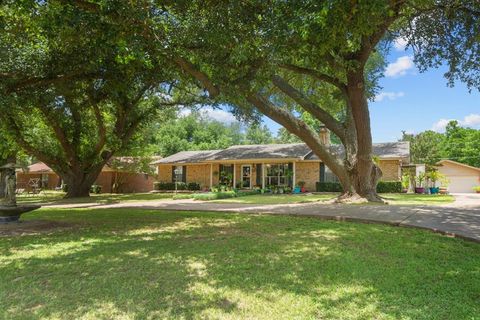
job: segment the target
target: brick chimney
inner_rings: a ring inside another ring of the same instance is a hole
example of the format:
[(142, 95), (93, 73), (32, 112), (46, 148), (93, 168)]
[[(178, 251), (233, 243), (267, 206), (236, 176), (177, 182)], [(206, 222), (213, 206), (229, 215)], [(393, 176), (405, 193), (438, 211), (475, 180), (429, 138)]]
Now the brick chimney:
[(326, 126), (322, 124), (319, 131), (319, 134), (321, 142), (326, 146), (329, 146), (330, 144), (330, 131)]

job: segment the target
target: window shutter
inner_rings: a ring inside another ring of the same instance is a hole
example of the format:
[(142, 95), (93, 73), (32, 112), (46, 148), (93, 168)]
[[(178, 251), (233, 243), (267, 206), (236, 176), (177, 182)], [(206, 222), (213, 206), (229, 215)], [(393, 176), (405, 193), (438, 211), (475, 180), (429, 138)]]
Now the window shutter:
[(171, 174), (172, 178), (172, 183), (176, 182), (175, 181), (175, 177), (176, 179), (175, 174), (175, 166), (172, 166)]
[(262, 164), (257, 164), (256, 167), (256, 184), (257, 186), (261, 186), (262, 184)]
[(182, 182), (186, 183), (187, 171), (187, 166), (183, 166), (182, 178)]
[(321, 182), (325, 182), (325, 164), (322, 162), (320, 162), (319, 167), (320, 165), (319, 169), (320, 167), (319, 173), (320, 171), (319, 176), (320, 174), (319, 178), (320, 183)]
[(292, 174), (288, 179), (288, 186), (292, 187), (294, 183), (293, 180), (293, 163), (289, 162), (291, 163), (288, 163), (288, 169)]

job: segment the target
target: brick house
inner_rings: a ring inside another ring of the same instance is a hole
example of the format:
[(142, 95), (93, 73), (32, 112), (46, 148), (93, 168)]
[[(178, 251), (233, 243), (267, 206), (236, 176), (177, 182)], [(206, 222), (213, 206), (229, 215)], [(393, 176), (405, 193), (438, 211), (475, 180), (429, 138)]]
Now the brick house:
[[(250, 189), (254, 187), (281, 186), (292, 186), (300, 181), (304, 181), (306, 190), (316, 190), (316, 182), (338, 182), (337, 178), (311, 150), (306, 144), (302, 143), (294, 144), (238, 145), (222, 150), (194, 151), (183, 151), (157, 161), (153, 162), (157, 167), (158, 181), (163, 182), (174, 182), (176, 177), (178, 181), (189, 183), (194, 182), (199, 183), (202, 189), (207, 189), (212, 186), (227, 182), (242, 189)], [(374, 154), (378, 159), (378, 163), (383, 173), (382, 181), (401, 181), (401, 165), (409, 163), (410, 149), (408, 142), (394, 142), (373, 144)], [(338, 145), (330, 145), (331, 151), (341, 156), (344, 147)]]
[[(102, 187), (102, 193), (112, 193), (114, 190), (114, 184), (118, 185), (116, 192), (123, 193), (148, 192), (152, 190), (155, 177), (144, 173), (137, 173), (116, 169), (108, 164), (104, 166), (95, 183)], [(41, 189), (48, 189), (52, 190), (60, 187), (62, 183), (61, 179), (52, 169), (42, 162), (38, 162), (29, 166), (27, 170), (17, 172), (17, 188), (22, 189), (31, 190), (33, 180), (37, 180)], [(116, 157), (114, 160), (126, 163), (133, 161), (134, 157)]]

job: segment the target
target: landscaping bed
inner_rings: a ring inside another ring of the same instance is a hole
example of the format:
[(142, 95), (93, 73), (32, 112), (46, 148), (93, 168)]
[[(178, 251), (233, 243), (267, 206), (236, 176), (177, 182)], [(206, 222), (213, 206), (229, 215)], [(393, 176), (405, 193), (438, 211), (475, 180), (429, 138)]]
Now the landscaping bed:
[(168, 212), (128, 209), (64, 210), (42, 209), (25, 217), (30, 221), (43, 219), (70, 225), (68, 230), (61, 228), (37, 235), (11, 236), (0, 240), (0, 318), (6, 319), (251, 319), (476, 319), (480, 313), (480, 245), (417, 229), (398, 228), (374, 224), (361, 224), (318, 220), (314, 218), (279, 216), (259, 216), (200, 212)]

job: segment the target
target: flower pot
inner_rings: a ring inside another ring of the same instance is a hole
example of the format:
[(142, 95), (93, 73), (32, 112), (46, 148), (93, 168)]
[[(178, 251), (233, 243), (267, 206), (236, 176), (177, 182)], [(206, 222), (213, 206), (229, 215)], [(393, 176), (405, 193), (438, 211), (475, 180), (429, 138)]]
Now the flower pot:
[(431, 187), (430, 189), (430, 193), (433, 194), (438, 194), (440, 189), (439, 187)]
[(415, 189), (415, 193), (419, 194), (423, 194), (425, 192), (425, 188), (421, 187), (416, 187)]
[(301, 192), (303, 193), (307, 192), (306, 191), (305, 187), (301, 187)]

